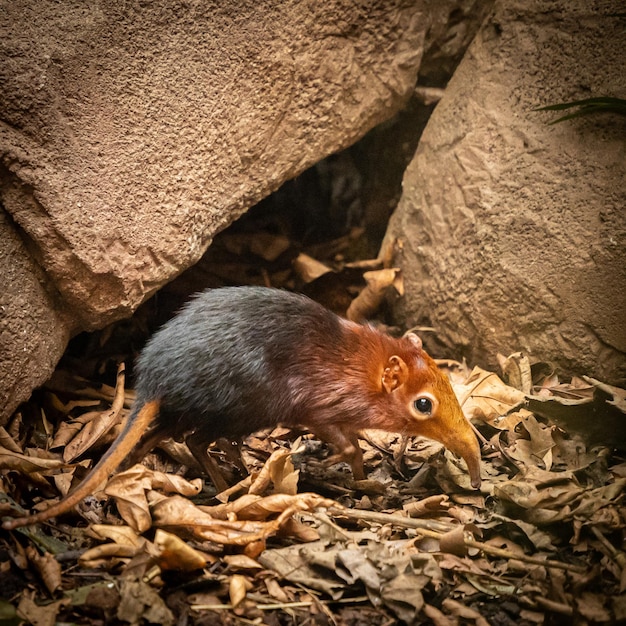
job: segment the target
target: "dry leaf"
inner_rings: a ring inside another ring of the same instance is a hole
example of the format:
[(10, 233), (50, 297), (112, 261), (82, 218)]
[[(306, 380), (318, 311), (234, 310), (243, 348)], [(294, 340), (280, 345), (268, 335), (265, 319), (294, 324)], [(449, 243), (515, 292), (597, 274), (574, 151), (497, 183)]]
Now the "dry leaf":
[(456, 555), (462, 557), (467, 555), (468, 551), (465, 542), (465, 530), (463, 526), (458, 526), (458, 527), (442, 535), (439, 540), (440, 548), (442, 552)]
[(157, 529), (155, 534), (154, 543), (157, 549), (157, 563), (162, 570), (168, 570), (191, 571), (204, 568), (207, 562), (206, 557), (201, 553), (187, 545), (185, 542), (178, 537), (161, 529)]
[(536, 465), (539, 462), (543, 462), (546, 470), (550, 470), (552, 465), (552, 450), (556, 445), (552, 435), (551, 429), (539, 424), (533, 415), (527, 415), (521, 422), (530, 436), (530, 440), (518, 438), (508, 451), (509, 455), (528, 466)]
[(336, 502), (313, 493), (304, 493), (295, 495), (277, 494), (260, 498), (249, 494), (240, 498), (232, 504), (231, 510), (236, 513), (238, 519), (253, 520), (263, 520), (275, 514), (283, 514), (288, 511), (309, 511), (319, 508), (327, 508), (336, 506)]
[(280, 456), (273, 461), (269, 467), (271, 479), (276, 493), (292, 495), (296, 495), (298, 490), (299, 470), (295, 470), (291, 458), (291, 454), (287, 456)]
[(167, 498), (162, 498), (153, 505), (152, 512), (154, 526), (159, 527), (174, 528), (179, 527), (184, 528), (199, 538), (227, 545), (244, 545), (259, 540), (276, 532), (279, 526), (276, 522), (268, 523), (249, 521), (234, 521), (214, 519), (187, 500), (178, 495)]
[(445, 511), (449, 508), (449, 497), (444, 494), (440, 494), (405, 504), (402, 509), (411, 517), (421, 517)]
[(473, 621), (478, 626), (489, 626), (489, 622), (481, 616), (479, 612), (461, 603), (450, 598), (445, 598), (442, 603), (442, 607), (452, 615), (464, 619)]
[(293, 261), (293, 268), (295, 272), (304, 283), (307, 284), (312, 282), (321, 276), (332, 271), (329, 267), (306, 254), (302, 253)]
[[(526, 404), (529, 409), (536, 414), (549, 419), (569, 434), (579, 434), (589, 447), (600, 444), (626, 450), (626, 401), (622, 398), (626, 397), (626, 390), (604, 384), (591, 378), (586, 378), (591, 394), (581, 392), (579, 388), (573, 385), (561, 386), (557, 395), (548, 396), (529, 395)], [(549, 391), (554, 394), (556, 388), (552, 387)]]
[(508, 357), (498, 354), (497, 359), (503, 374), (504, 379), (508, 385), (526, 394), (530, 394), (532, 387), (532, 378), (530, 361), (528, 357), (521, 352), (517, 352)]
[(251, 233), (224, 233), (220, 240), (228, 251), (234, 254), (239, 255), (249, 252), (269, 262), (273, 262), (291, 247), (291, 241), (285, 236), (262, 231)]
[[(294, 474), (293, 465), (286, 466), (287, 459), (294, 453), (290, 450), (279, 448), (271, 454), (258, 474), (253, 480), (249, 490), (249, 494), (263, 494), (272, 482), (272, 474), (278, 475), (280, 481), (284, 479), (285, 472), (291, 467), (291, 474)], [(297, 474), (295, 479), (297, 482)]]
[(456, 622), (446, 617), (440, 610), (433, 606), (428, 604), (425, 604), (422, 611), (429, 621), (431, 623), (435, 626), (455, 626)]
[(284, 603), (288, 602), (292, 599), (274, 578), (264, 578), (264, 583), (268, 592), (269, 596), (279, 602)]
[(0, 448), (0, 469), (14, 470), (20, 473), (26, 474), (63, 468), (68, 466), (63, 461), (47, 458), (40, 458), (23, 454), (1, 447)]
[(516, 407), (523, 405), (526, 397), (524, 393), (508, 386), (496, 374), (474, 367), (467, 381), (463, 384), (453, 384), (453, 388), (458, 398), (464, 413), (468, 419), (474, 419), (491, 424), (500, 429), (499, 420), (510, 412)]
[(26, 554), (31, 564), (34, 566), (49, 592), (51, 594), (61, 587), (62, 582), (61, 577), (61, 567), (58, 561), (50, 553), (46, 552), (40, 555), (38, 551), (31, 546), (27, 546), (26, 550)]
[(242, 554), (237, 554), (233, 555), (225, 555), (223, 560), (228, 566), (229, 571), (253, 571), (262, 569), (262, 566), (254, 559)]
[(124, 577), (121, 581), (120, 593), (121, 597), (117, 612), (117, 619), (131, 624), (152, 623), (163, 626), (172, 626), (176, 621), (172, 613), (156, 590), (146, 583), (141, 581), (135, 581)]
[(0, 426), (0, 449), (3, 449), (13, 453), (20, 454), (23, 452), (14, 440), (5, 429), (4, 427)]
[(320, 539), (320, 535), (317, 529), (309, 525), (300, 522), (294, 518), (290, 518), (283, 522), (282, 527), (279, 534), (284, 537), (288, 537), (295, 541), (306, 543), (316, 541)]
[(346, 313), (346, 318), (349, 320), (359, 322), (369, 319), (377, 312), (385, 298), (388, 288), (393, 285), (400, 270), (397, 268), (390, 268), (363, 273), (363, 277), (366, 282), (366, 286), (360, 293), (351, 303)]
[(141, 537), (131, 528), (127, 526), (117, 526), (98, 524), (92, 524), (89, 528), (89, 533), (94, 536), (100, 539), (108, 539), (118, 544), (133, 547), (141, 547), (145, 543), (145, 539)]
[(25, 590), (21, 595), (17, 610), (18, 615), (30, 626), (55, 626), (57, 619), (57, 615), (61, 607), (69, 603), (69, 599), (65, 598), (57, 601), (50, 602), (40, 605), (35, 602), (35, 591)]
[(151, 517), (146, 492), (155, 488), (171, 493), (178, 493), (189, 496), (196, 495), (202, 489), (202, 481), (198, 479), (191, 482), (181, 477), (150, 470), (139, 463), (128, 470), (116, 475), (109, 481), (105, 490), (106, 494), (115, 498), (119, 513), (126, 523), (138, 532), (143, 532), (151, 527)]
[(121, 560), (127, 560), (139, 554), (143, 549), (145, 545), (137, 546), (132, 546), (124, 544), (110, 543), (106, 543), (87, 550), (80, 555), (79, 562), (82, 567), (87, 568), (111, 567)]
[(230, 577), (229, 586), (229, 592), (230, 602), (233, 608), (236, 607), (245, 599), (247, 591), (251, 586), (244, 575), (236, 574)]
[(117, 379), (114, 398), (110, 409), (100, 412), (96, 412), (95, 419), (90, 419), (83, 429), (65, 447), (63, 453), (63, 458), (67, 463), (80, 456), (94, 445), (119, 422), (121, 412), (124, 406), (124, 401), (125, 397), (124, 392), (125, 370), (123, 363), (118, 366)]
[(595, 594), (587, 592), (582, 592), (581, 596), (574, 599), (578, 612), (592, 623), (608, 623), (612, 621), (611, 613), (608, 609), (608, 599), (603, 594)]

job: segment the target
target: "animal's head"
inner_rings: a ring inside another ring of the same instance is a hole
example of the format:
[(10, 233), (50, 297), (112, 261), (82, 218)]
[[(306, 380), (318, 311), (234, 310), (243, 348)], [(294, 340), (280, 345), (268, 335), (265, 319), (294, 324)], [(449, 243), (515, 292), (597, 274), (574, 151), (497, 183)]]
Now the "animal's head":
[(389, 357), (383, 368), (381, 383), (383, 392), (395, 412), (402, 412), (405, 426), (403, 430), (406, 434), (424, 436), (443, 443), (448, 449), (464, 459), (468, 467), (472, 486), (477, 488), (481, 485), (480, 470), (480, 447), (474, 431), (464, 415), (448, 379), (439, 369), (434, 361), (423, 349), (421, 339), (413, 333), (408, 333), (402, 341), (405, 349)]

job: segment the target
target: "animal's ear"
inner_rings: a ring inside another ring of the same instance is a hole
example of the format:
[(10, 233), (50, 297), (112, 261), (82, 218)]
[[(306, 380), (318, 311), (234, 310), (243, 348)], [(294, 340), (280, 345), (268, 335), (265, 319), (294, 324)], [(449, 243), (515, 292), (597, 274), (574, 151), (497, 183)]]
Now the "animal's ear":
[(405, 383), (409, 375), (408, 367), (404, 361), (398, 356), (394, 355), (389, 358), (382, 375), (382, 385), (386, 392), (390, 393)]
[(423, 347), (422, 341), (420, 337), (414, 333), (413, 332), (409, 332), (405, 334), (405, 338), (409, 339), (416, 349), (421, 350)]

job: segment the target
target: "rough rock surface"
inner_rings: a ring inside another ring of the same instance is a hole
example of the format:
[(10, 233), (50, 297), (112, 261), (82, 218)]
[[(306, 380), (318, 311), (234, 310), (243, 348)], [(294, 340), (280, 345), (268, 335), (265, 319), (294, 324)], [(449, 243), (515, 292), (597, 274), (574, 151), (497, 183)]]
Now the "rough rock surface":
[(0, 412), (14, 406), (16, 401), (29, 391), (28, 383), (34, 387), (44, 382), (54, 367), (69, 338), (68, 322), (60, 312), (58, 296), (46, 280), (43, 272), (28, 253), (23, 241), (11, 226), (8, 216), (0, 210)]
[(389, 227), (383, 248), (399, 237), (403, 247), (396, 260), (403, 267), (407, 293), (396, 311), (410, 324), (424, 324), (436, 327), (440, 353), (468, 356), (470, 362), (494, 365), (496, 354), (524, 350), (534, 360), (546, 360), (570, 372), (584, 373), (621, 384), (626, 376), (626, 118), (608, 113), (547, 126), (560, 114), (533, 111), (540, 106), (595, 96), (626, 97), (626, 23), (618, 1), (601, 3), (521, 0), (497, 3), (463, 59), (428, 124), (403, 182), (403, 197)]
[[(9, 300), (0, 321), (0, 417), (10, 414), (60, 357), (66, 338), (77, 331), (97, 328), (129, 314), (156, 289), (194, 263), (207, 248), (213, 235), (284, 181), (330, 153), (344, 147), (400, 109), (414, 85), (425, 43), (445, 31), (448, 16), (459, 2), (426, 3), (397, 0), (355, 4), (352, 0), (309, 2), (266, 0), (227, 2), (155, 2), (18, 0), (3, 4), (0, 19), (0, 199), (7, 214), (0, 225), (2, 276), (34, 273), (18, 299)], [(23, 365), (39, 354), (42, 371), (35, 377)], [(25, 339), (22, 329), (27, 318), (41, 334)]]

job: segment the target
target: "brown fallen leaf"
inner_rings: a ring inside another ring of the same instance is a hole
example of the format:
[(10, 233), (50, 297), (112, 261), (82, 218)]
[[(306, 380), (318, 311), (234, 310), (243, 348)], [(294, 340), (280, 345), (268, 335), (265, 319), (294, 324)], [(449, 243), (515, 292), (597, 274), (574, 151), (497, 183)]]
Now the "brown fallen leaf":
[[(282, 455), (270, 456), (267, 462), (271, 480), (274, 488), (274, 492), (291, 495), (296, 495), (298, 490), (298, 483), (300, 471), (295, 469), (291, 457), (296, 452), (300, 446), (300, 437), (292, 446), (290, 455)], [(256, 488), (256, 482), (251, 485), (250, 493), (254, 493)]]
[(132, 624), (151, 623), (166, 626), (172, 626), (176, 621), (171, 611), (160, 596), (158, 592), (147, 583), (122, 577), (120, 589), (121, 599), (117, 611), (117, 619)]
[(290, 492), (297, 493), (297, 483), (299, 472), (295, 470), (290, 460), (291, 455), (298, 451), (297, 449), (291, 450), (280, 448), (272, 453), (259, 472), (253, 479), (248, 491), (249, 494), (263, 494), (271, 484), (277, 486), (273, 479), (278, 480), (278, 485)]
[(442, 535), (439, 540), (440, 548), (441, 552), (452, 554), (463, 557), (469, 553), (465, 541), (465, 529), (462, 525)]
[(91, 413), (81, 417), (87, 421), (83, 429), (64, 447), (63, 456), (64, 461), (69, 462), (80, 456), (94, 445), (116, 425), (120, 421), (125, 399), (124, 385), (125, 379), (125, 367), (122, 362), (118, 367), (116, 384), (113, 401), (109, 410)]
[[(300, 511), (335, 505), (334, 501), (322, 498), (316, 494), (300, 494), (293, 496), (278, 494), (264, 498), (249, 494), (242, 498), (243, 502), (236, 501), (232, 504), (232, 518), (226, 520), (213, 518), (210, 514), (180, 496), (166, 498), (159, 496), (153, 501), (152, 508), (153, 523), (157, 527), (175, 528), (180, 526), (200, 538), (224, 544), (244, 546), (267, 538), (277, 533), (294, 514)], [(253, 519), (236, 519), (247, 516)], [(274, 519), (267, 520), (268, 516)]]
[(112, 543), (102, 544), (89, 549), (82, 553), (79, 559), (79, 563), (83, 568), (96, 569), (103, 567), (112, 568), (120, 562), (125, 562), (134, 557), (143, 551), (145, 547), (146, 540), (144, 539), (142, 545), (133, 546), (124, 544)]
[(198, 495), (202, 488), (202, 479), (188, 481), (179, 476), (151, 470), (141, 464), (137, 464), (131, 468), (114, 476), (107, 484), (105, 491), (107, 495), (115, 498), (119, 514), (126, 523), (138, 532), (143, 532), (151, 527), (151, 517), (146, 492), (156, 489), (169, 493), (178, 493), (188, 496)]
[(604, 445), (626, 450), (626, 390), (604, 384), (592, 378), (586, 377), (584, 383), (587, 387), (582, 391), (574, 385), (560, 386), (557, 394), (554, 387), (550, 388), (551, 395), (528, 395), (525, 403), (526, 407), (534, 413), (551, 421), (568, 433), (579, 435), (589, 448), (594, 445)]
[(489, 622), (477, 611), (456, 600), (449, 598), (445, 598), (442, 603), (442, 608), (455, 617), (473, 621), (478, 626), (489, 626)]
[(403, 510), (411, 517), (421, 517), (447, 511), (450, 505), (448, 496), (444, 494), (438, 494), (423, 499), (408, 503), (403, 506)]
[(385, 298), (388, 288), (396, 283), (400, 274), (399, 268), (391, 268), (365, 272), (363, 275), (367, 285), (351, 303), (346, 313), (346, 318), (352, 321), (361, 322), (368, 319), (371, 319), (378, 310)]
[(26, 546), (26, 554), (30, 562), (33, 566), (51, 595), (60, 588), (62, 583), (61, 576), (61, 566), (54, 556), (47, 552), (40, 554), (33, 546)]
[(311, 282), (333, 270), (305, 253), (301, 253), (293, 262), (293, 269), (300, 279), (306, 284)]
[(9, 434), (4, 427), (0, 426), (0, 448), (4, 449), (17, 454), (22, 454), (23, 451)]
[(465, 415), (469, 419), (474, 419), (488, 423), (497, 428), (514, 428), (516, 424), (504, 426), (500, 423), (505, 416), (517, 407), (523, 407), (526, 397), (524, 393), (507, 385), (494, 373), (475, 367), (464, 384), (453, 383), (453, 388)]
[(152, 505), (153, 526), (172, 529), (179, 528), (184, 529), (199, 538), (227, 545), (244, 545), (264, 538), (276, 532), (278, 528), (277, 522), (269, 524), (263, 522), (214, 519), (188, 500), (180, 496), (164, 497), (159, 495)]
[(252, 586), (249, 582), (246, 577), (240, 574), (235, 574), (230, 577), (229, 586), (229, 596), (232, 607), (235, 608), (245, 599), (247, 592)]
[(192, 571), (204, 568), (207, 564), (207, 560), (206, 556), (191, 547), (178, 537), (161, 529), (157, 529), (154, 538), (154, 543), (157, 553), (157, 563), (162, 570)]
[(57, 616), (62, 606), (68, 605), (70, 601), (67, 597), (56, 601), (39, 604), (35, 601), (35, 591), (25, 590), (21, 595), (17, 609), (17, 614), (28, 624), (32, 626), (55, 626), (57, 620)]
[(67, 467), (67, 464), (60, 460), (49, 458), (42, 458), (20, 453), (6, 448), (0, 447), (0, 469), (11, 470), (17, 471), (21, 474), (26, 474), (58, 469)]
[(139, 535), (131, 528), (127, 526), (118, 526), (99, 524), (93, 524), (89, 526), (88, 532), (91, 536), (101, 540), (109, 540), (120, 545), (140, 548), (144, 545), (145, 539)]
[(553, 462), (552, 451), (556, 444), (553, 438), (553, 429), (538, 423), (534, 416), (531, 414), (523, 417), (520, 423), (529, 435), (529, 439), (519, 438), (512, 444), (508, 450), (508, 455), (527, 466), (532, 466), (542, 462), (546, 470), (550, 470)]
[(325, 508), (336, 506), (336, 502), (313, 493), (304, 493), (295, 495), (281, 494), (276, 494), (260, 498), (251, 494), (243, 496), (231, 504), (230, 510), (235, 513), (238, 519), (251, 520), (264, 520), (276, 514), (281, 514), (288, 510), (297, 511), (310, 511), (321, 507)]
[(228, 566), (229, 572), (249, 572), (261, 570), (262, 566), (255, 559), (243, 554), (235, 554), (231, 555), (224, 555), (223, 560)]
[(422, 610), (423, 613), (434, 626), (454, 626), (456, 622), (446, 617), (444, 613), (435, 607), (429, 604), (425, 604)]
[(274, 261), (291, 247), (291, 241), (285, 236), (262, 231), (251, 233), (223, 233), (220, 240), (224, 245), (225, 249), (233, 254), (242, 255), (245, 253), (251, 253), (264, 260), (270, 262)]
[(532, 387), (532, 378), (530, 360), (527, 355), (517, 352), (506, 357), (500, 354), (497, 355), (497, 359), (503, 374), (504, 379), (508, 385), (526, 394), (530, 394)]

